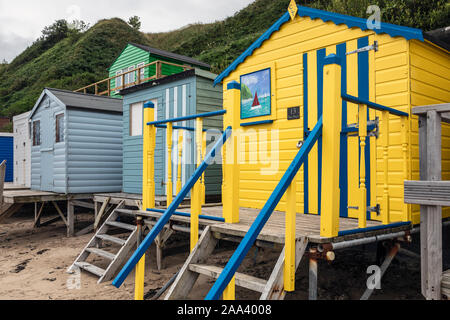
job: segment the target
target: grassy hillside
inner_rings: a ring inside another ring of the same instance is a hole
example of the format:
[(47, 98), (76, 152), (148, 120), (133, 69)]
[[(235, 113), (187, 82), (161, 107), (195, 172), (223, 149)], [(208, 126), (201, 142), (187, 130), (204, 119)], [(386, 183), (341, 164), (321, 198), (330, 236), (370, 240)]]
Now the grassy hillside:
[(42, 43), (37, 41), (9, 64), (0, 66), (0, 98), (1, 114), (11, 116), (30, 110), (44, 87), (51, 87), (67, 89), (76, 89), (109, 76), (106, 70), (129, 41), (145, 43), (146, 39), (143, 34), (133, 29), (125, 22), (120, 19), (101, 20), (86, 32), (71, 35), (59, 41), (50, 48), (42, 49)]
[[(0, 115), (12, 116), (30, 110), (44, 87), (53, 87), (65, 89), (76, 89), (107, 77), (107, 69), (128, 42), (141, 43), (196, 58), (212, 65), (213, 72), (219, 73), (235, 59), (285, 12), (290, 0), (257, 0), (228, 19), (208, 24), (193, 24), (172, 32), (144, 34), (134, 29), (122, 20), (118, 18), (100, 21), (87, 31), (70, 34), (61, 38), (54, 38), (44, 41), (37, 41), (9, 64), (0, 64)], [(297, 0), (298, 4), (360, 17), (368, 17), (366, 10), (369, 5), (378, 5), (382, 10), (382, 21), (429, 30), (450, 25), (450, 4), (445, 0), (430, 0), (426, 1), (408, 0)]]

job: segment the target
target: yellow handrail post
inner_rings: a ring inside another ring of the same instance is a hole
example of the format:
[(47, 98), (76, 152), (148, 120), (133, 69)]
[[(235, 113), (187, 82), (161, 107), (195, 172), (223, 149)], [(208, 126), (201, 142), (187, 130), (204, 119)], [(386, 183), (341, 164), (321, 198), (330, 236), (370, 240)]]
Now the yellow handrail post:
[[(136, 266), (135, 275), (135, 300), (144, 300), (144, 290), (145, 262), (145, 255), (141, 259)], [(139, 247), (140, 243), (142, 239), (143, 225), (143, 221), (142, 217), (138, 216), (137, 219), (137, 246)]]
[(321, 237), (334, 237), (338, 235), (339, 229), (339, 199), (340, 201), (339, 180), (340, 137), (342, 118), (341, 77), (341, 71), (340, 60), (335, 54), (331, 54), (324, 59), (324, 79), (323, 102), (323, 124), (322, 137), (323, 141), (322, 146), (324, 156), (322, 162), (322, 177), (320, 233)]
[(239, 223), (239, 176), (238, 149), (240, 122), (240, 116), (239, 112), (240, 108), (240, 83), (233, 81), (227, 84), (227, 89), (224, 93), (224, 104), (227, 112), (224, 116), (224, 130), (231, 126), (233, 131), (233, 135), (226, 143), (223, 147), (223, 192), (222, 190), (223, 216), (227, 223)]
[[(191, 219), (190, 226), (191, 230), (190, 233), (190, 237), (191, 251), (194, 249), (198, 241), (199, 233), (199, 216), (201, 213), (201, 209), (202, 205), (201, 196), (202, 189), (201, 188), (201, 181), (197, 180), (192, 190), (191, 197)], [(195, 135), (196, 137), (195, 142), (197, 153), (197, 167), (201, 164), (202, 160), (201, 151), (203, 124), (203, 119), (197, 117), (196, 122), (196, 128)]]
[[(146, 123), (154, 121), (154, 104), (150, 102), (144, 105), (144, 111), (143, 154), (143, 200), (142, 204), (143, 210), (155, 207), (155, 195), (154, 172), (154, 153), (156, 137), (155, 136), (155, 127)], [(144, 300), (144, 287), (145, 265), (145, 256), (144, 254), (136, 266), (135, 275), (135, 300)], [(138, 225), (138, 229), (142, 227)]]
[(170, 121), (167, 125), (166, 136), (168, 152), (167, 153), (167, 172), (166, 195), (167, 199), (166, 200), (167, 208), (172, 203), (173, 199), (173, 192), (172, 171), (172, 147), (173, 143), (172, 142), (173, 125)]
[(287, 190), (286, 194), (287, 198), (287, 205), (285, 222), (286, 226), (285, 235), (285, 252), (284, 275), (284, 290), (290, 292), (295, 291), (295, 248), (296, 226), (296, 179), (294, 178)]
[(177, 195), (179, 194), (182, 188), (182, 172), (181, 174), (182, 168), (182, 162), (183, 142), (183, 132), (184, 131), (180, 130), (178, 142), (178, 161), (177, 180), (176, 191)]
[[(203, 173), (201, 178), (202, 196), (201, 194), (202, 204), (204, 204), (206, 203), (206, 196), (205, 177), (205, 173)], [(206, 132), (203, 132), (202, 135), (202, 159), (206, 154)]]
[(224, 289), (223, 294), (223, 300), (230, 301), (235, 300), (235, 277), (233, 277), (226, 288)]
[(360, 180), (358, 214), (358, 228), (365, 228), (367, 225), (367, 201), (366, 180), (365, 173), (366, 175), (365, 158), (365, 152), (367, 133), (367, 105), (363, 104), (359, 104), (359, 110), (358, 114), (359, 118), (358, 123), (359, 127), (360, 149)]
[[(403, 180), (409, 180), (408, 171), (408, 155), (407, 157), (408, 149), (408, 118), (403, 116), (402, 118), (401, 116), (401, 133), (402, 145), (403, 167)], [(404, 222), (408, 221), (412, 221), (409, 213), (409, 208), (408, 204), (404, 203), (403, 206), (403, 220)], [(404, 185), (403, 183), (403, 187), (404, 189)]]
[(382, 130), (382, 134), (383, 158), (384, 176), (382, 208), (382, 220), (383, 224), (390, 224), (390, 216), (389, 212), (390, 206), (389, 191), (389, 186), (388, 182), (389, 176), (388, 157), (389, 141), (389, 112), (383, 110), (382, 115), (382, 124), (383, 122)]

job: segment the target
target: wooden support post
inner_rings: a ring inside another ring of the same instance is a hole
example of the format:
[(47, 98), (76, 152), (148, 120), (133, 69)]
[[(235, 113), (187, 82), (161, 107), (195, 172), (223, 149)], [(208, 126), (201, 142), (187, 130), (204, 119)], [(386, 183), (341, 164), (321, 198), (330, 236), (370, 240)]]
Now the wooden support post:
[[(402, 147), (402, 151), (403, 165), (402, 163), (403, 171), (403, 180), (409, 180), (408, 167), (408, 138), (409, 126), (408, 128), (409, 119), (406, 117), (401, 117), (401, 131)], [(412, 219), (411, 215), (409, 211), (409, 205), (405, 203), (403, 203), (403, 216), (402, 221), (406, 222), (407, 221), (411, 221)], [(404, 192), (404, 183), (403, 185), (403, 194)], [(403, 197), (404, 199), (404, 194)]]
[(152, 102), (149, 102), (144, 105), (144, 130), (143, 153), (143, 199), (143, 206), (142, 210), (155, 207), (155, 188), (154, 175), (155, 171), (154, 158), (155, 140), (156, 142), (155, 131), (155, 127), (146, 124), (155, 120), (154, 105)]
[(367, 106), (363, 104), (359, 104), (359, 111), (358, 115), (360, 146), (360, 180), (358, 214), (358, 228), (366, 228), (367, 224), (367, 198), (366, 179), (365, 175), (366, 171), (365, 162), (365, 152), (367, 133)]
[(45, 201), (44, 203), (43, 201), (38, 212), (37, 208), (37, 202), (35, 202), (35, 216), (34, 227), (40, 227), (41, 225), (40, 220), (41, 222), (41, 216), (43, 212), (43, 209), (45, 205)]
[[(194, 185), (192, 190), (191, 203), (191, 222), (190, 226), (191, 230), (190, 237), (190, 245), (191, 251), (194, 249), (198, 241), (199, 235), (199, 216), (201, 213), (202, 204), (201, 197), (202, 191), (200, 178)], [(195, 140), (197, 159), (197, 166), (201, 165), (202, 159), (202, 152), (201, 148), (202, 140), (202, 136), (203, 122), (201, 118), (196, 118), (196, 129), (195, 134), (196, 138)]]
[(162, 74), (162, 65), (161, 61), (157, 61), (156, 64), (156, 79), (157, 79), (161, 78)]
[(284, 290), (290, 292), (295, 291), (295, 276), (296, 266), (295, 264), (296, 260), (295, 253), (296, 246), (295, 242), (296, 238), (296, 179), (294, 178), (291, 184), (288, 188), (286, 193), (287, 199), (287, 206), (285, 222), (285, 250), (284, 273)]
[[(206, 202), (206, 196), (205, 177), (205, 171), (202, 175), (201, 180), (201, 184), (202, 194), (201, 196), (202, 204), (205, 204)], [(206, 132), (203, 132), (202, 135), (202, 161), (205, 156), (206, 154)]]
[(75, 217), (74, 212), (74, 206), (70, 200), (68, 200), (67, 203), (67, 237), (73, 237), (75, 233), (74, 230)]
[[(437, 300), (441, 300), (441, 277), (443, 268), (442, 263), (442, 206), (421, 206), (421, 243), (422, 271), (422, 287), (422, 291), (427, 299)], [(427, 117), (425, 121), (426, 126), (420, 127), (420, 136), (426, 135), (425, 139), (422, 136), (421, 142), (425, 140), (426, 145), (426, 151), (422, 150), (423, 146), (420, 146), (420, 156), (421, 168), (426, 165), (426, 180), (431, 181), (438, 181), (442, 179), (441, 150), (441, 115), (434, 110), (427, 112)], [(426, 164), (422, 164), (424, 160)]]
[(224, 127), (225, 131), (230, 125), (233, 131), (232, 136), (223, 147), (223, 192), (222, 190), (223, 216), (227, 223), (239, 223), (239, 175), (238, 150), (240, 123), (240, 116), (239, 112), (240, 108), (240, 84), (234, 81), (227, 85), (227, 89), (224, 93), (224, 99), (227, 112), (224, 116)]
[(173, 125), (170, 121), (167, 125), (166, 136), (168, 152), (167, 153), (167, 176), (166, 193), (167, 199), (166, 204), (167, 202), (167, 207), (169, 207), (173, 200), (173, 185), (172, 178), (173, 180), (172, 173), (172, 166), (173, 164), (172, 159), (173, 133)]
[(317, 259), (315, 256), (317, 252), (317, 248), (311, 248), (309, 254), (309, 300), (317, 300), (317, 280), (318, 268)]
[(336, 55), (331, 54), (324, 59), (324, 71), (323, 116), (323, 124), (322, 137), (323, 141), (322, 148), (324, 156), (322, 162), (322, 187), (321, 208), (322, 212), (320, 221), (321, 225), (320, 235), (323, 237), (334, 237), (338, 235), (339, 229), (339, 202), (340, 198), (339, 183), (339, 173), (340, 143), (342, 99), (341, 96), (341, 68), (339, 59)]
[(383, 190), (383, 197), (381, 210), (382, 212), (382, 222), (385, 224), (389, 224), (391, 220), (390, 217), (390, 210), (389, 187), (389, 166), (388, 161), (389, 139), (389, 111), (382, 111), (382, 136), (383, 158), (384, 175)]
[(235, 277), (233, 277), (230, 281), (228, 285), (225, 289), (223, 293), (223, 300), (230, 301), (235, 300)]
[[(137, 264), (135, 270), (135, 300), (144, 300), (144, 289), (145, 267), (145, 254), (144, 254)], [(136, 221), (137, 227), (137, 247), (139, 247), (142, 240), (143, 234), (143, 221), (142, 217), (138, 216)]]
[(178, 161), (177, 180), (176, 191), (177, 195), (179, 194), (182, 188), (182, 165), (183, 139), (183, 132), (184, 131), (180, 130), (178, 142)]

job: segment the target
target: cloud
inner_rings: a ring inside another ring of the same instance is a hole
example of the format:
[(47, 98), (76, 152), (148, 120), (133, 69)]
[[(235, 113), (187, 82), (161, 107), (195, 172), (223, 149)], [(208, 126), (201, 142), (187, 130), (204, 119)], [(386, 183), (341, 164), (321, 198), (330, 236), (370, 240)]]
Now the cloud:
[[(167, 0), (163, 1), (157, 0), (114, 1), (106, 0), (77, 0), (44, 1), (26, 0), (16, 1), (0, 0), (0, 60), (4, 57), (9, 61), (39, 37), (43, 28), (58, 19), (66, 19), (71, 22), (74, 18), (80, 19), (93, 25), (100, 19), (118, 17), (126, 21), (132, 16), (136, 15), (141, 17), (142, 26), (141, 30), (145, 32), (161, 32), (174, 30), (189, 24), (198, 22), (207, 23), (224, 19), (250, 4), (253, 0)], [(10, 47), (5, 47), (6, 43)]]

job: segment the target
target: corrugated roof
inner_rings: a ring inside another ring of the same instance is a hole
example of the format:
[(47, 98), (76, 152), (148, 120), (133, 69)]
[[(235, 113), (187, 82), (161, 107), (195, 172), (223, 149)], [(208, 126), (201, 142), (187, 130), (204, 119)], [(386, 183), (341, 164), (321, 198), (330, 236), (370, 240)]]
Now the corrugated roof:
[(143, 45), (132, 43), (128, 43), (143, 50), (155, 55), (165, 57), (176, 60), (184, 62), (190, 64), (210, 69), (211, 67), (210, 65), (200, 61), (192, 58), (163, 50)]
[(75, 107), (80, 108), (101, 110), (106, 111), (119, 112), (123, 112), (123, 103), (122, 99), (96, 95), (79, 93), (66, 90), (50, 88), (45, 88), (60, 100), (64, 104), (68, 107)]
[[(350, 28), (357, 27), (363, 30), (368, 30), (367, 19), (360, 18), (326, 11), (302, 6), (298, 6), (298, 15), (302, 17), (309, 17), (312, 19), (320, 19), (326, 22), (330, 21), (338, 25), (345, 24)], [(239, 66), (249, 56), (267, 40), (271, 37), (272, 34), (280, 29), (282, 25), (290, 20), (289, 12), (287, 12), (278, 20), (257, 40), (241, 55), (215, 79), (214, 86), (219, 83)], [(378, 34), (388, 34), (393, 37), (400, 36), (408, 40), (413, 39), (424, 41), (423, 30), (381, 22), (380, 28), (371, 30)]]

